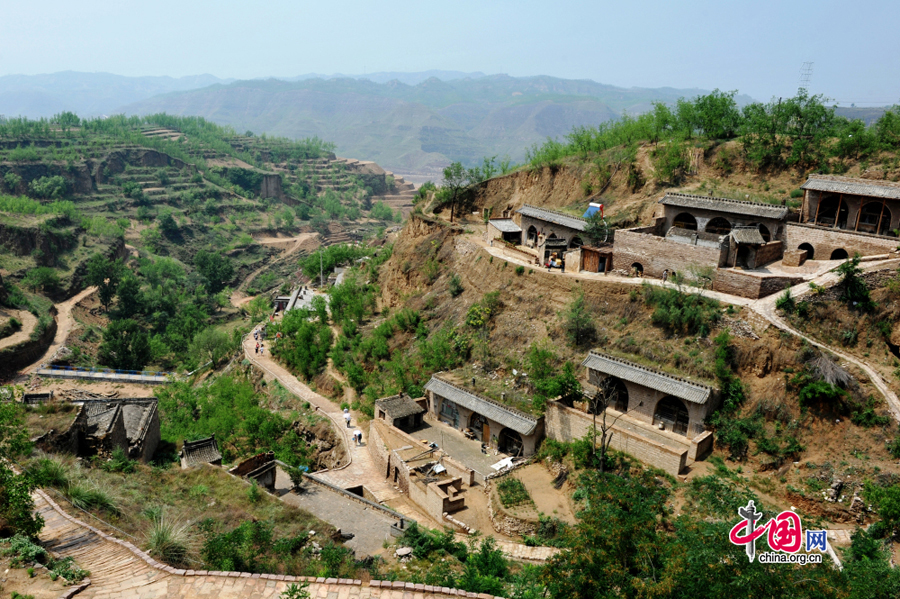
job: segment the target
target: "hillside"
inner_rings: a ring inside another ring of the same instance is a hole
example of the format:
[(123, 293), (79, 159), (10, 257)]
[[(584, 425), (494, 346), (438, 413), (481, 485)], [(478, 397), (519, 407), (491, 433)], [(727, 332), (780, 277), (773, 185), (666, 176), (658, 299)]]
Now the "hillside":
[(573, 127), (598, 124), (624, 114), (650, 110), (652, 102), (674, 103), (678, 98), (697, 96), (701, 90), (619, 88), (590, 81), (565, 80), (546, 76), (521, 78), (494, 75), (445, 81), (433, 77), (411, 86), (394, 79), (381, 84), (366, 80), (342, 79), (313, 79), (291, 83), (283, 81), (244, 81), (181, 93), (170, 94), (121, 107), (128, 114), (146, 114), (163, 111), (181, 115), (199, 115), (221, 124), (294, 138), (317, 136), (333, 140), (343, 155), (364, 156), (395, 171), (439, 178), (439, 169), (454, 160), (473, 165), (484, 156), (507, 156), (516, 163), (523, 160), (528, 146), (567, 134)]

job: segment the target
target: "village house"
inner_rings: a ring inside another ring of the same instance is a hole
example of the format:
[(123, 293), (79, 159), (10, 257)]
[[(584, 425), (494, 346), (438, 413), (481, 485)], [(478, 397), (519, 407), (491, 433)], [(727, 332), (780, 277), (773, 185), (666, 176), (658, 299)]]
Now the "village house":
[(158, 412), (158, 402), (156, 398), (130, 398), (112, 400), (84, 400), (81, 411), (73, 426), (79, 429), (78, 455), (87, 455), (106, 454), (117, 448), (123, 449), (130, 458), (149, 463), (160, 441), (160, 424)]
[(412, 399), (407, 394), (400, 394), (380, 399), (375, 402), (374, 413), (374, 419), (383, 421), (390, 426), (394, 426), (406, 432), (410, 432), (420, 427), (423, 422), (423, 415), (427, 411), (424, 405), (426, 401), (424, 397), (417, 400)]
[[(606, 420), (612, 431), (611, 448), (627, 453), (648, 464), (676, 475), (692, 462), (700, 459), (712, 449), (713, 436), (704, 426), (705, 418), (718, 407), (719, 394), (710, 386), (592, 350), (581, 364), (587, 368), (586, 401), (564, 405), (558, 401), (549, 402), (546, 411), (546, 436), (561, 441), (569, 441), (586, 436), (594, 424), (594, 411), (602, 412), (602, 404), (590, 401), (599, 388), (605, 390), (607, 403)], [(601, 417), (597, 417), (597, 427), (601, 426)]]
[(585, 231), (587, 223), (585, 219), (573, 216), (550, 209), (534, 207), (527, 204), (517, 211), (521, 233), (521, 244), (536, 250), (540, 262), (544, 263), (554, 252), (561, 256), (567, 251), (579, 248), (584, 245), (586, 240)]
[(259, 485), (270, 491), (274, 491), (277, 471), (277, 464), (273, 452), (266, 452), (258, 454), (239, 463), (228, 471), (232, 475), (244, 478), (250, 481), (254, 481)]
[(544, 423), (542, 417), (536, 417), (504, 404), (458, 382), (450, 382), (448, 373), (434, 374), (425, 387), (428, 410), (441, 422), (461, 431), (485, 444), (511, 456), (530, 456), (535, 452), (543, 434)]
[(180, 462), (182, 468), (187, 468), (198, 465), (207, 463), (219, 466), (222, 464), (222, 456), (220, 452), (214, 435), (207, 438), (194, 441), (184, 441), (183, 446), (180, 452)]
[(786, 234), (788, 248), (807, 252), (805, 259), (844, 259), (858, 253), (863, 256), (886, 254), (896, 249), (900, 243), (897, 237), (900, 226), (900, 183), (886, 181), (843, 177), (828, 175), (811, 175), (801, 188), (805, 190), (799, 223), (788, 223)]

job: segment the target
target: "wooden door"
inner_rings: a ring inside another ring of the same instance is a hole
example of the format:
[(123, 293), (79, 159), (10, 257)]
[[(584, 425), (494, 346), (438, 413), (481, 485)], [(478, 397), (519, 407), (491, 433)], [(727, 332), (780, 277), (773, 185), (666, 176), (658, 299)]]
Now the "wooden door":
[(489, 425), (485, 422), (483, 425), (482, 442), (486, 445), (490, 445), (490, 430)]

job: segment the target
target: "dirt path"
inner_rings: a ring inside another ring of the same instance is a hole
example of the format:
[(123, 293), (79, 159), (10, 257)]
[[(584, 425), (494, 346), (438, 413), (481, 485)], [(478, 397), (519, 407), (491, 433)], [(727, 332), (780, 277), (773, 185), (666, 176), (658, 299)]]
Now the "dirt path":
[(84, 299), (97, 291), (97, 287), (89, 287), (66, 301), (56, 305), (57, 313), (57, 331), (53, 341), (42, 357), (31, 365), (21, 371), (26, 374), (30, 373), (36, 370), (43, 364), (48, 362), (65, 342), (70, 332), (76, 324), (72, 314), (73, 307)]
[(36, 327), (38, 320), (34, 315), (27, 311), (19, 310), (10, 310), (0, 309), (0, 316), (11, 318), (17, 318), (22, 324), (21, 329), (17, 332), (10, 336), (0, 339), (0, 350), (17, 345), (28, 340), (32, 332)]
[(317, 247), (321, 244), (315, 241), (319, 233), (304, 233), (292, 238), (262, 238), (255, 241), (261, 245), (267, 245), (277, 247), (284, 245), (283, 250), (274, 260), (268, 261), (246, 277), (232, 294), (230, 300), (232, 305), (239, 308), (253, 299), (254, 296), (248, 296), (244, 291), (255, 278), (265, 270), (272, 267), (276, 263), (284, 260), (305, 247)]

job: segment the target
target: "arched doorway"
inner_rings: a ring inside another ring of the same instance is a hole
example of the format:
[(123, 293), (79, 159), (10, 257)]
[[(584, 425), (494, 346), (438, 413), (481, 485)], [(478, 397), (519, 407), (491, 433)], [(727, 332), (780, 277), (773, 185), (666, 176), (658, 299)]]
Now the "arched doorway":
[(469, 427), (476, 438), (484, 443), (489, 443), (490, 439), (490, 428), (487, 420), (483, 415), (476, 413), (472, 413), (469, 420)]
[(527, 233), (526, 239), (528, 245), (533, 247), (537, 242), (538, 233), (536, 227), (532, 225), (528, 228)]
[(731, 232), (732, 226), (728, 220), (722, 217), (716, 217), (708, 222), (704, 230), (709, 233), (720, 235), (726, 235)]
[(569, 248), (571, 249), (575, 249), (579, 248), (584, 245), (584, 244), (582, 240), (579, 236), (575, 236), (569, 243)]
[(642, 264), (636, 262), (631, 265), (631, 271), (639, 275), (642, 275), (644, 270)]
[(798, 250), (805, 250), (807, 253), (807, 259), (810, 260), (814, 259), (814, 249), (812, 245), (808, 243), (803, 243), (798, 246)]
[[(600, 382), (600, 390), (608, 401), (608, 407), (624, 413), (628, 411), (629, 400), (627, 387), (622, 380), (617, 377), (609, 376)], [(588, 413), (594, 414), (594, 405), (588, 404)], [(602, 409), (602, 405), (597, 405), (598, 412)]]
[(671, 396), (669, 396), (659, 401), (654, 414), (653, 425), (663, 424), (666, 430), (683, 435), (687, 435), (689, 420), (689, 416), (688, 411), (683, 401)]
[(499, 451), (511, 456), (519, 456), (523, 454), (524, 446), (521, 436), (515, 431), (509, 428), (504, 428), (500, 433), (498, 439), (498, 447)]
[(848, 252), (844, 248), (839, 248), (834, 250), (831, 254), (830, 259), (833, 260), (841, 260), (849, 258)]
[(752, 223), (749, 225), (757, 227), (761, 235), (766, 243), (770, 242), (772, 238), (771, 234), (768, 228), (764, 224), (758, 223)]
[(866, 204), (861, 208), (858, 223), (856, 230), (881, 235), (888, 235), (890, 231), (890, 225), (892, 216), (891, 211), (881, 202), (873, 201)]
[(680, 213), (675, 218), (673, 222), (673, 227), (676, 227), (696, 231), (698, 228), (696, 218), (692, 215), (688, 213)]
[(848, 206), (841, 198), (827, 197), (820, 202), (816, 219), (816, 224), (824, 226), (834, 226), (837, 221), (837, 228), (846, 229), (848, 214)]

